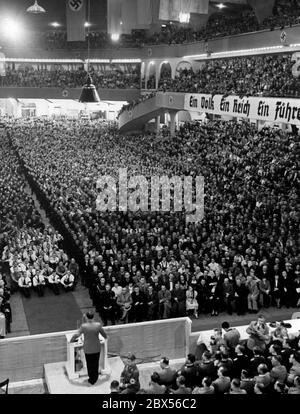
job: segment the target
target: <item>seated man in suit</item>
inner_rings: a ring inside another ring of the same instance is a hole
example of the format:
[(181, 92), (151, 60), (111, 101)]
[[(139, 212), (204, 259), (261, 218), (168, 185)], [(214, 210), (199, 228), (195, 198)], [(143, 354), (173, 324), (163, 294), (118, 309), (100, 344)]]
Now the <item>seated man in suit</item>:
[(158, 372), (159, 378), (159, 384), (167, 386), (167, 387), (175, 385), (176, 377), (176, 371), (169, 366), (169, 359), (165, 357), (161, 359), (160, 366), (162, 370), (163, 371)]
[(227, 376), (227, 373), (225, 368), (224, 367), (220, 367), (217, 374), (218, 376), (218, 378), (212, 383), (215, 389), (215, 393), (218, 394), (224, 394), (229, 392), (230, 390), (231, 382), (230, 377)]
[(134, 288), (134, 290), (131, 295), (132, 299), (132, 303), (130, 313), (130, 317), (131, 321), (135, 322), (139, 322), (144, 320), (145, 318), (146, 304), (146, 297), (144, 293), (140, 291), (139, 287), (136, 285)]
[(63, 287), (66, 292), (68, 291), (72, 291), (74, 288), (74, 284), (75, 280), (74, 275), (69, 271), (71, 270), (67, 270), (66, 274), (62, 277), (60, 281)]
[(156, 372), (154, 372), (151, 376), (151, 378), (148, 389), (146, 389), (146, 394), (165, 394), (166, 392), (166, 387), (165, 385), (161, 385), (159, 384), (160, 378), (158, 373)]
[(185, 378), (185, 384), (186, 386), (191, 388), (195, 386), (197, 382), (198, 370), (197, 366), (195, 363), (195, 355), (191, 354), (188, 354), (185, 364), (183, 365), (177, 373), (180, 376), (184, 376)]
[(217, 375), (217, 367), (216, 367), (212, 358), (212, 355), (208, 350), (203, 353), (201, 361), (197, 361), (198, 374), (198, 378), (197, 382), (200, 386), (204, 377), (208, 377), (212, 379), (212, 380), (216, 379)]
[(192, 389), (188, 387), (186, 387), (185, 382), (185, 377), (183, 376), (179, 376), (176, 380), (176, 384), (178, 388), (175, 390), (170, 390), (171, 392), (171, 394), (190, 394), (192, 393)]
[(170, 317), (171, 311), (171, 291), (167, 290), (165, 285), (161, 285), (161, 289), (158, 293), (159, 305), (159, 315), (161, 319), (166, 319)]
[(152, 285), (149, 285), (148, 290), (146, 294), (147, 312), (147, 320), (155, 320), (157, 319), (158, 309), (158, 293), (153, 289)]

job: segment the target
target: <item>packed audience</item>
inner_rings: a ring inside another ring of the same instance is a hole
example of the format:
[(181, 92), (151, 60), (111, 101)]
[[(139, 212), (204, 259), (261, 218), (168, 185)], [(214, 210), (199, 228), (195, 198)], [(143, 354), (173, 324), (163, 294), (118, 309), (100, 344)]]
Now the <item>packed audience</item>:
[(230, 328), (229, 323), (225, 321), (220, 328), (216, 328), (209, 344), (205, 344), (199, 339), (197, 353), (189, 353), (182, 367), (173, 366), (167, 357), (162, 358), (157, 369), (151, 375), (148, 387), (141, 388), (139, 367), (135, 355), (129, 354), (119, 380), (113, 380), (110, 386), (112, 394), (209, 394), (220, 395), (224, 394), (247, 395), (267, 394), (271, 395), (286, 394), (300, 394), (300, 338), (299, 333), (288, 333), (287, 324), (279, 322), (272, 324), (267, 324), (263, 316), (259, 315), (257, 320), (251, 322), (247, 330), (250, 339), (241, 340), (239, 331), (235, 328)]
[[(71, 88), (82, 87), (87, 78), (87, 73), (82, 66), (75, 70), (69, 70), (62, 68), (52, 68), (51, 70), (39, 69), (28, 66), (14, 69), (9, 65), (6, 69), (6, 73), (3, 79), (3, 86), (18, 87), (50, 87)], [(94, 84), (97, 88), (120, 89), (136, 89), (140, 88), (140, 68), (138, 67), (127, 68), (127, 72), (113, 67), (109, 70), (98, 70), (91, 67), (90, 72)]]
[[(299, 143), (296, 136), (276, 129), (264, 128), (260, 131), (248, 123), (213, 121), (203, 125), (196, 123), (183, 125), (171, 141), (168, 136), (140, 135), (128, 137), (119, 136), (116, 130), (96, 124), (85, 125), (79, 122), (67, 123), (37, 120), (30, 125), (23, 121), (15, 122), (7, 127), (7, 133), (23, 162), (28, 173), (37, 184), (71, 235), (78, 250), (76, 258), (81, 267), (82, 281), (88, 288), (94, 304), (105, 324), (118, 321), (130, 322), (187, 315), (197, 318), (201, 314), (217, 315), (221, 312), (244, 314), (249, 311), (255, 313), (262, 307), (275, 306), (298, 307), (300, 303), (300, 269), (298, 243), (299, 217), (299, 205), (296, 188), (299, 183), (299, 167), (296, 154)], [(205, 216), (201, 223), (186, 223), (185, 212), (141, 212), (97, 211), (96, 204), (98, 193), (96, 183), (101, 174), (118, 178), (118, 168), (128, 168), (127, 175), (143, 174), (147, 178), (154, 175), (203, 175), (205, 180)]]
[(223, 59), (216, 59), (204, 62), (200, 70), (194, 73), (191, 69), (184, 69), (179, 71), (173, 80), (169, 74), (162, 77), (159, 82), (159, 90), (166, 91), (218, 94), (245, 96), (253, 96), (260, 95), (262, 96), (299, 97), (300, 89), (300, 77), (294, 77), (292, 71), (292, 66), (296, 63), (292, 61), (292, 54), (280, 54), (276, 55), (268, 55), (245, 57), (238, 57)]
[(69, 260), (61, 245), (62, 237), (53, 227), (45, 225), (41, 216), (34, 203), (30, 189), (22, 171), (20, 163), (7, 137), (1, 134), (0, 183), (0, 226), (1, 230), (0, 247), (1, 272), (0, 277), (0, 311), (6, 315), (7, 332), (10, 332), (11, 312), (9, 301), (10, 294), (18, 289), (26, 298), (33, 292), (42, 297), (47, 286), (58, 295), (60, 288), (67, 291), (74, 288), (78, 278), (79, 268), (74, 259)]

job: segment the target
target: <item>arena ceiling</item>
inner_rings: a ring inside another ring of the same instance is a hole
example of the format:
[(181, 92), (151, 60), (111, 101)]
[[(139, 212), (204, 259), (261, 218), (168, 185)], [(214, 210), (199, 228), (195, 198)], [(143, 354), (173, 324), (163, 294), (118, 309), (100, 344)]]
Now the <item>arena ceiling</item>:
[[(35, 15), (34, 14), (26, 13), (26, 9), (34, 3), (34, 0), (2, 0), (0, 3), (0, 16), (14, 16), (24, 22), (28, 26), (35, 30), (46, 30), (51, 28), (50, 23), (57, 22), (65, 28), (66, 22), (65, 7), (65, 0), (38, 0), (38, 2), (42, 7), (46, 9), (47, 13)], [(93, 29), (106, 31), (107, 27), (107, 0), (90, 0), (91, 10), (91, 22)], [(216, 6), (221, 2), (227, 6), (222, 11), (223, 14), (238, 12), (243, 8), (247, 8), (257, 0), (210, 0), (210, 12), (220, 11)], [(269, 2), (273, 0), (265, 0)]]

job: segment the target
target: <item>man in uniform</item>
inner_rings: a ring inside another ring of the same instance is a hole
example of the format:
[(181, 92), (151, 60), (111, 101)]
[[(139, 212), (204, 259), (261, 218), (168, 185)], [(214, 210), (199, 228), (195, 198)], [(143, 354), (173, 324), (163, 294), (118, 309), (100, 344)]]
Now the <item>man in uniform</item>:
[(128, 354), (127, 361), (127, 362), (121, 374), (120, 383), (121, 381), (120, 389), (121, 387), (122, 392), (120, 393), (125, 394), (135, 393), (139, 391), (140, 387), (139, 377), (139, 373), (138, 369), (136, 365), (136, 359), (135, 355), (131, 354)]

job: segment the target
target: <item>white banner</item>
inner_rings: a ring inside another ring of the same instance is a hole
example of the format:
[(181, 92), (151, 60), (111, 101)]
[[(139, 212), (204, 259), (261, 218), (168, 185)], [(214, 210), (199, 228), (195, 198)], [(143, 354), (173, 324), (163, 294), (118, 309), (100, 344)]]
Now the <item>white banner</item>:
[(1, 51), (0, 54), (0, 76), (4, 76), (6, 75), (5, 66), (5, 56)]
[(185, 100), (184, 109), (190, 111), (197, 111), (210, 113), (220, 115), (226, 115), (236, 117), (282, 123), (294, 124), (300, 126), (300, 99), (253, 97), (245, 97), (242, 99), (237, 96), (231, 96), (223, 97), (223, 95), (197, 94), (185, 94)]

